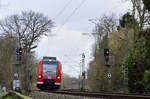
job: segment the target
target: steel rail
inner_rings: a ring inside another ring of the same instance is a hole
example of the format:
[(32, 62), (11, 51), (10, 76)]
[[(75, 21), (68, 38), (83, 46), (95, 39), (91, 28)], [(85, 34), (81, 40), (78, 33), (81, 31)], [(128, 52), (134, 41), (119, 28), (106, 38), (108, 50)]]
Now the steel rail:
[[(62, 90), (55, 91), (51, 90), (46, 90), (40, 91), (42, 90), (38, 90), (37, 91), (41, 92), (53, 93), (57, 94), (70, 95), (77, 96), (90, 97), (97, 98), (112, 99), (150, 99), (150, 95), (145, 95), (131, 94), (123, 94), (111, 93), (97, 92), (86, 92), (74, 90), (64, 90), (66, 91)], [(36, 90), (33, 90), (35, 91), (36, 91)]]

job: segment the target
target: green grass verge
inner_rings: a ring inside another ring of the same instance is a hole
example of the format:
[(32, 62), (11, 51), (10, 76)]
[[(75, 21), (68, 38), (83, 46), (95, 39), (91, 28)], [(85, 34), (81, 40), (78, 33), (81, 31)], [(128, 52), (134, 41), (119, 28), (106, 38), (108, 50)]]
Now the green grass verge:
[(25, 96), (17, 92), (13, 91), (8, 91), (10, 92), (2, 93), (0, 95), (0, 99), (32, 99), (32, 98)]
[(0, 93), (0, 99), (1, 99), (9, 93), (7, 92), (4, 92)]

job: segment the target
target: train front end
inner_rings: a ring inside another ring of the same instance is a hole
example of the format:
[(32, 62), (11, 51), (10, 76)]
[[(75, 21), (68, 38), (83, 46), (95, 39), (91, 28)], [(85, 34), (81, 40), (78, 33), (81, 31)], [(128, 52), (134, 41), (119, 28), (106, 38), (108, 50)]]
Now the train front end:
[(61, 83), (61, 63), (58, 61), (57, 61), (55, 57), (43, 57), (43, 59), (39, 62), (38, 66), (37, 77), (37, 87), (40, 89), (58, 89), (60, 87)]

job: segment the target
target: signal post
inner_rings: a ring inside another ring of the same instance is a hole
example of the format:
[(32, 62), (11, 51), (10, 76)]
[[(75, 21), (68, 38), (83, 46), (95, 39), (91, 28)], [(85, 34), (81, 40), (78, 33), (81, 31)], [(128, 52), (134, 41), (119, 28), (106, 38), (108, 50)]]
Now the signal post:
[(110, 61), (109, 63), (110, 59), (109, 52), (109, 48), (104, 48), (104, 54), (105, 62), (105, 66), (107, 66), (108, 70), (107, 75), (109, 86), (108, 84), (109, 88), (109, 91), (111, 91), (111, 80), (112, 74), (110, 70)]
[(85, 55), (86, 54), (82, 53), (82, 73), (81, 78), (82, 76), (81, 81), (81, 91), (84, 91), (85, 87), (85, 77), (86, 79), (85, 74)]
[(21, 85), (20, 82), (19, 75), (20, 77), (19, 73), (20, 75), (19, 70), (21, 64), (22, 54), (22, 48), (20, 47), (18, 48), (17, 46), (16, 53), (16, 58), (15, 62), (16, 60), (15, 65), (15, 69), (13, 83), (13, 90), (18, 91), (20, 91), (21, 90), (20, 85)]

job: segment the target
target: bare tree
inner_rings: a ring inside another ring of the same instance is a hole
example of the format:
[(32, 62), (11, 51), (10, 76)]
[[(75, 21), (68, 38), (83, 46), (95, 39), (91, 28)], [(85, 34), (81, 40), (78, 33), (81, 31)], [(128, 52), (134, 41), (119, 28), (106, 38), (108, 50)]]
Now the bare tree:
[(0, 24), (1, 30), (2, 30), (4, 35), (9, 36), (13, 38), (13, 37), (17, 37), (18, 39), (18, 46), (25, 48), (30, 52), (31, 50), (32, 49), (36, 47), (37, 43), (42, 36), (47, 35), (49, 34), (51, 29), (53, 26), (53, 22), (45, 16), (43, 14), (34, 12), (33, 11), (30, 11), (26, 12), (22, 12), (22, 14), (20, 15), (13, 15), (8, 17), (1, 21), (0, 20)]
[[(117, 30), (117, 26), (116, 28), (117, 24), (117, 22), (114, 14), (113, 14), (109, 16), (108, 15), (104, 15), (99, 18), (89, 20), (92, 21), (93, 24), (94, 22), (95, 26), (95, 27), (93, 31), (97, 34), (99, 34), (94, 36), (96, 36), (96, 40), (97, 44), (95, 46), (99, 45), (98, 46), (99, 46), (100, 43), (103, 38), (104, 37), (108, 37), (109, 33), (113, 32)], [(96, 50), (97, 47), (94, 49)]]

